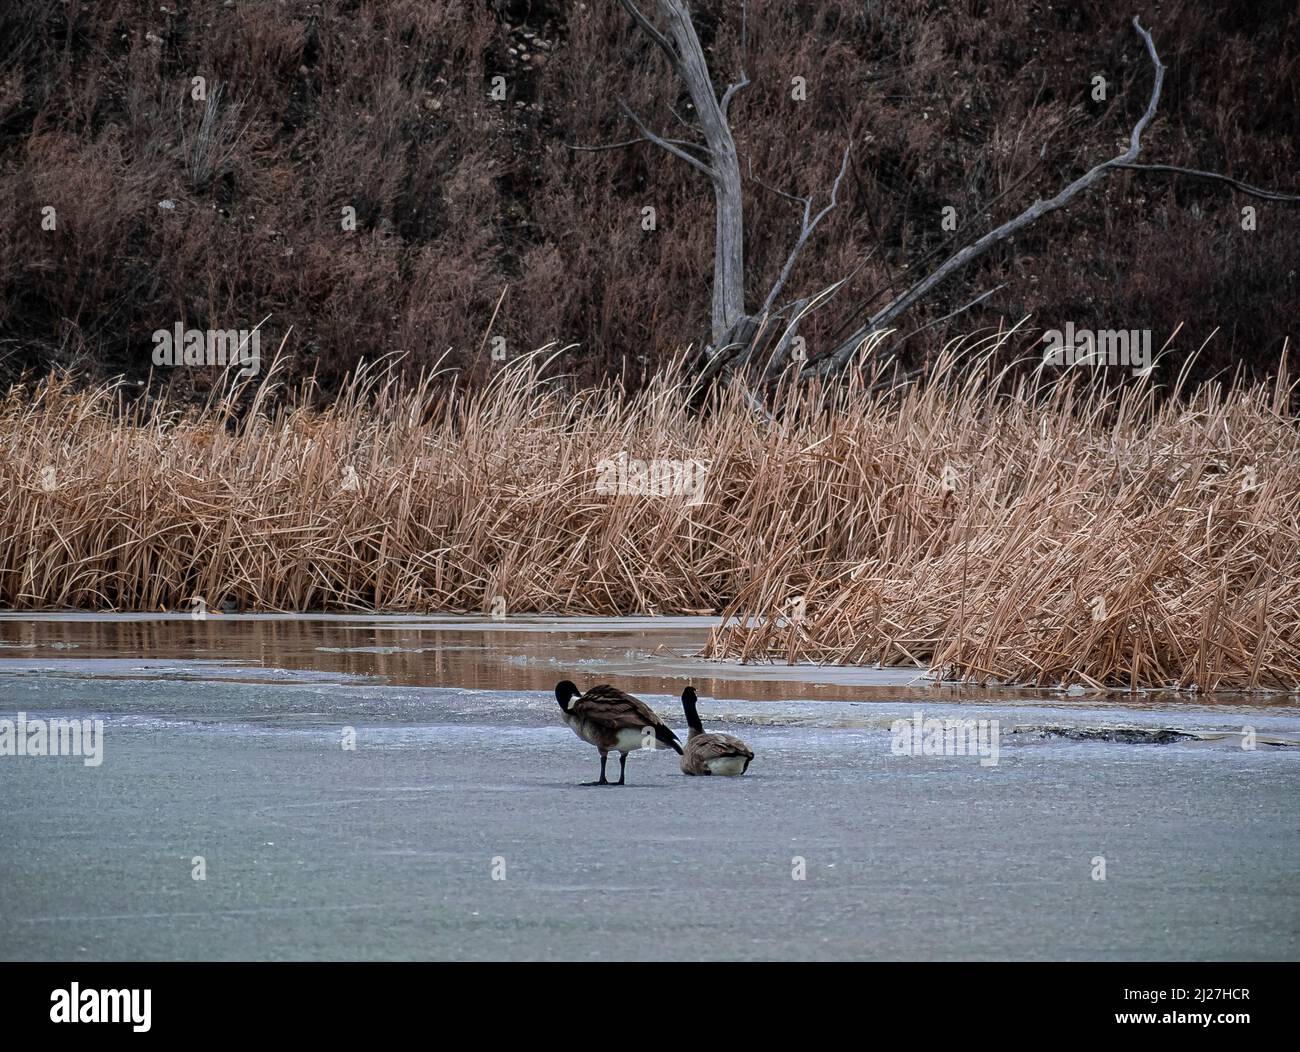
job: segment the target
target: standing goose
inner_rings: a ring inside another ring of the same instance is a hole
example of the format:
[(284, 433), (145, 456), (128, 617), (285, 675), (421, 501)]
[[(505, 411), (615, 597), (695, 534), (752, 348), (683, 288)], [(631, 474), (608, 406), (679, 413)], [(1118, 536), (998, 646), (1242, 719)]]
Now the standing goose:
[(682, 693), (682, 703), (690, 730), (686, 747), (680, 761), (681, 770), (688, 775), (743, 775), (754, 757), (752, 750), (741, 740), (731, 735), (705, 732), (696, 708), (697, 696), (693, 687), (688, 686)]
[[(670, 746), (680, 754), (684, 751), (675, 733), (642, 701), (611, 686), (601, 685), (593, 687), (584, 694), (571, 682), (566, 680), (556, 684), (555, 693), (566, 723), (581, 738), (596, 747), (600, 751), (601, 769), (599, 780), (588, 785), (625, 784), (625, 769), (628, 752), (645, 747)], [(610, 751), (620, 752), (620, 777), (617, 783), (610, 783), (606, 777), (606, 761)]]

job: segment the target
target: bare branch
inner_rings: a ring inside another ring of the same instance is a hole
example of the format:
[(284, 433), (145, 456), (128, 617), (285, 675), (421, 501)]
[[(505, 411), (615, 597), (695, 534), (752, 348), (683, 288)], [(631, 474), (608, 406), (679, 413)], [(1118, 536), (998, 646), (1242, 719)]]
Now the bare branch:
[(586, 145), (565, 143), (566, 148), (576, 151), (589, 151), (594, 152), (624, 148), (641, 143), (651, 141), (643, 137), (640, 137), (620, 142), (600, 145)]
[(759, 313), (764, 314), (768, 312), (783, 288), (793, 270), (798, 257), (816, 228), (829, 212), (836, 207), (839, 189), (847, 171), (851, 148), (851, 143), (845, 147), (840, 168), (832, 186), (830, 201), (817, 215), (810, 220), (812, 201), (811, 195), (803, 199), (804, 207), (800, 234), (791, 250), (783, 267), (776, 281), (772, 287)]
[(734, 95), (751, 83), (742, 70), (742, 77), (741, 81), (735, 83), (729, 84), (720, 102), (720, 108), (724, 116), (728, 115), (729, 106)]
[[(624, 148), (643, 143), (655, 141), (645, 137), (640, 137), (616, 143), (591, 145), (573, 144), (564, 144), (569, 150), (594, 152)], [(664, 141), (674, 145), (701, 150), (707, 153), (708, 147), (704, 144), (675, 139), (664, 139)]]
[(946, 278), (986, 252), (994, 245), (1045, 215), (1066, 205), (1080, 192), (1091, 187), (1112, 170), (1133, 163), (1139, 154), (1142, 134), (1154, 117), (1161, 94), (1165, 71), (1151, 36), (1141, 25), (1138, 17), (1134, 16), (1132, 24), (1143, 40), (1155, 70), (1154, 82), (1146, 110), (1131, 131), (1128, 148), (1116, 157), (1100, 163), (1070, 183), (1049, 200), (1037, 200), (1027, 209), (952, 255), (936, 269), (915, 283), (878, 312), (858, 331), (831, 353), (804, 369), (807, 375), (823, 374), (841, 368), (850, 361), (870, 334), (884, 328)]
[(1258, 188), (1222, 174), (1165, 164), (1122, 163), (1115, 166), (1138, 171), (1178, 174), (1221, 182), (1230, 186), (1245, 194), (1266, 200), (1285, 202), (1300, 202), (1300, 195)]
[(617, 103), (627, 117), (635, 123), (645, 139), (659, 146), (678, 157), (686, 161), (712, 179), (715, 175), (714, 170), (696, 157), (686, 152), (671, 141), (664, 139), (652, 132), (627, 104), (620, 98)]
[(694, 131), (696, 126), (682, 117), (678, 112), (676, 108), (670, 104), (668, 106), (669, 110), (677, 121), (685, 128)]
[(761, 383), (768, 384), (780, 374), (788, 362), (793, 342), (798, 333), (799, 324), (809, 311), (809, 300), (805, 298), (794, 301), (790, 306), (791, 317), (777, 341), (761, 377)]
[(783, 191), (776, 187), (770, 185), (760, 179), (753, 174), (752, 158), (747, 157), (748, 173), (748, 177), (759, 186), (786, 199), (802, 206), (806, 203), (807, 198), (802, 197)]
[(741, 76), (739, 81), (728, 85), (720, 102), (720, 109), (724, 117), (728, 116), (729, 106), (733, 97), (750, 83), (746, 72), (747, 48), (747, 3), (742, 0), (741, 7)]
[[(832, 339), (842, 333), (854, 331), (851, 327), (859, 316), (865, 313), (871, 304), (887, 291), (896, 295), (892, 274), (888, 281), (862, 297), (861, 302), (835, 329)], [(1021, 176), (975, 211), (974, 215), (988, 217), (1001, 201), (1015, 193), (1037, 170), (1043, 161), (1041, 155)], [(920, 259), (911, 262), (912, 269), (917, 270), (945, 252), (952, 253), (954, 245), (965, 240), (965, 232), (959, 231), (931, 247)], [(856, 270), (862, 268), (867, 260), (876, 253), (879, 243), (870, 251)], [(876, 235), (878, 240), (883, 236), (877, 230)]]
[(1007, 283), (1002, 283), (982, 293), (964, 305), (944, 316), (929, 322), (912, 331), (903, 339), (908, 339), (928, 329), (941, 324), (971, 309), (1005, 287)]
[(658, 47), (665, 53), (674, 69), (681, 73), (681, 58), (670, 42), (630, 0), (619, 0), (620, 5), (624, 8), (642, 30), (647, 33)]
[(850, 274), (822, 290), (810, 299), (806, 298), (797, 299), (774, 313), (773, 317), (791, 317), (776, 346), (762, 377), (762, 384), (770, 386), (784, 370), (794, 338), (803, 319), (834, 297), (840, 289), (850, 283), (864, 264), (860, 263)]
[(1141, 26), (1139, 18), (1136, 14), (1132, 20), (1132, 25), (1143, 39), (1155, 70), (1155, 77), (1148, 107), (1131, 132), (1129, 150), (1123, 155), (1110, 162), (1110, 166), (1135, 160), (1140, 150), (1141, 136), (1152, 119), (1158, 106), (1166, 70), (1158, 55), (1154, 42), (1149, 32)]

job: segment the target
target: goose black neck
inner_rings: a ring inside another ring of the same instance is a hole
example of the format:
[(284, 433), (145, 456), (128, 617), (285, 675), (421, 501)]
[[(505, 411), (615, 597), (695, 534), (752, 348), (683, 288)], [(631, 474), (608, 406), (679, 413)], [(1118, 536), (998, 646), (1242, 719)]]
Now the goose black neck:
[(693, 731), (703, 731), (702, 724), (698, 715), (696, 705), (696, 698), (688, 694), (684, 694), (682, 700), (683, 705), (688, 725)]

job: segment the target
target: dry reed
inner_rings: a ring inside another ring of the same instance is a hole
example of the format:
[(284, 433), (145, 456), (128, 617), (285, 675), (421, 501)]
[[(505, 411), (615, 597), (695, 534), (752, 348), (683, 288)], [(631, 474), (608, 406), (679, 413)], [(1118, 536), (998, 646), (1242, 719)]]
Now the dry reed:
[[(507, 613), (625, 614), (722, 612), (708, 652), (739, 659), (918, 664), (952, 677), (1043, 684), (1294, 689), (1300, 682), (1300, 442), (1285, 378), (1269, 386), (1208, 386), (1187, 397), (1159, 399), (1149, 383), (1107, 387), (1090, 378), (1035, 372), (1011, 380), (986, 362), (958, 370), (947, 352), (927, 383), (893, 393), (862, 377), (829, 400), (817, 391), (785, 392), (772, 422), (755, 417), (736, 390), (715, 393), (704, 413), (686, 410), (671, 369), (632, 397), (610, 387), (577, 392), (541, 377), (545, 364), (537, 355), (502, 369), (488, 388), (466, 393), (428, 379), (408, 385), (370, 369), (330, 409), (310, 409), (311, 390), (281, 391), (269, 380), (238, 421), (224, 403), (197, 409), (133, 405), (119, 386), (81, 392), (65, 378), (9, 392), (0, 409), (0, 607), (188, 610), (193, 602), (269, 610), (485, 611), (501, 596)], [(707, 461), (703, 498), (597, 493), (598, 464), (624, 451), (634, 458)]]

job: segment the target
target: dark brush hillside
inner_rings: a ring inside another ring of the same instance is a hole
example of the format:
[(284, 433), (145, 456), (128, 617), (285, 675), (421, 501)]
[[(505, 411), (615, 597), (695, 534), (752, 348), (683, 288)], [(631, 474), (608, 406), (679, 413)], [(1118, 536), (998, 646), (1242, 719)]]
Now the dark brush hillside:
[[(660, 134), (689, 137), (690, 109), (662, 57), (615, 3), (237, 0), (5, 0), (0, 14), (0, 379), (54, 367), (144, 377), (156, 328), (249, 328), (264, 319), (274, 345), (286, 334), (293, 368), (333, 385), (358, 359), (405, 351), (417, 365), (452, 364), (479, 378), (489, 372), (488, 329), (513, 353), (549, 343), (576, 344), (564, 361), (584, 381), (617, 374), (635, 384), (660, 356), (707, 334), (713, 233), (713, 195), (700, 175), (650, 144), (597, 152), (570, 149), (635, 138), (616, 101), (622, 98)], [(1018, 211), (1119, 149), (1149, 96), (1152, 70), (1128, 19), (1140, 13), (1170, 71), (1159, 113), (1145, 139), (1142, 160), (1216, 170), (1255, 185), (1300, 192), (1300, 8), (1291, 0), (1067, 4), (1034, 2), (812, 3), (750, 4), (744, 65), (752, 82), (730, 110), (747, 183), (747, 280), (760, 300), (798, 232), (797, 207), (777, 192), (826, 194), (850, 138), (855, 145), (839, 206), (816, 233), (787, 290), (805, 296), (851, 274), (853, 279), (803, 330), (812, 345), (826, 342), (919, 271), (954, 236), (940, 227), (944, 207), (956, 208), (959, 242)], [(931, 352), (945, 336), (1031, 313), (1042, 327), (1151, 328), (1158, 345), (1182, 322), (1177, 349), (1191, 352), (1218, 328), (1200, 373), (1241, 363), (1265, 373), (1300, 329), (1300, 207), (1247, 198), (1220, 185), (1146, 173), (1121, 173), (960, 273), (906, 319), (906, 333), (1005, 282), (981, 308), (928, 332), (912, 353)], [(720, 88), (742, 67), (740, 3), (697, 3), (695, 18)], [(1095, 74), (1109, 82), (1104, 103), (1090, 96)], [(1257, 229), (1241, 229), (1245, 205), (1256, 209)], [(192, 99), (193, 77), (203, 77), (208, 101)], [(793, 77), (806, 79), (806, 101), (792, 98)], [(643, 208), (656, 209), (656, 230), (642, 230)], [(496, 76), (505, 77), (505, 99), (491, 97)]]

